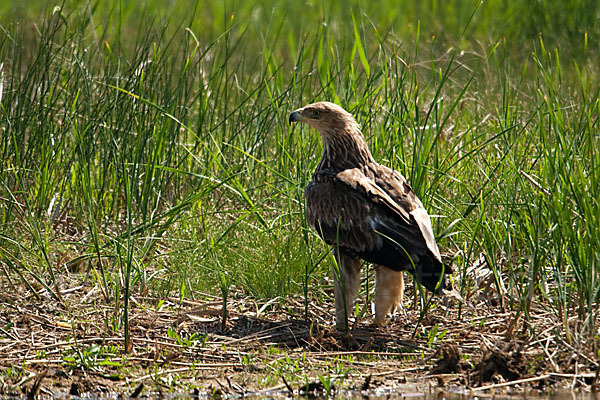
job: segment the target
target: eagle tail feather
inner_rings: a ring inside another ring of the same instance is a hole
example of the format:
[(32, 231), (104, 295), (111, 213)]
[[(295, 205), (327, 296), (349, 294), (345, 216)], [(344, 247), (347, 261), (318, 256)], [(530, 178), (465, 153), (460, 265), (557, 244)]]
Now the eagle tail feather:
[(447, 277), (450, 271), (446, 271), (445, 265), (436, 258), (431, 255), (428, 255), (421, 258), (420, 262), (417, 264), (413, 275), (426, 289), (435, 293), (439, 293), (448, 286)]

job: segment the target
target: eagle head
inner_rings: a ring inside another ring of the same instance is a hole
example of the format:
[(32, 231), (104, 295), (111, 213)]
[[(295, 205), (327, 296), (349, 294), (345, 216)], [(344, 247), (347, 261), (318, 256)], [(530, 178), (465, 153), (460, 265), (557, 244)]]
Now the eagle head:
[(331, 102), (317, 102), (303, 107), (292, 112), (289, 117), (289, 122), (290, 126), (294, 122), (302, 122), (306, 123), (315, 129), (325, 138), (337, 135), (344, 132), (349, 133), (360, 133), (360, 129), (356, 121), (353, 116), (341, 107)]

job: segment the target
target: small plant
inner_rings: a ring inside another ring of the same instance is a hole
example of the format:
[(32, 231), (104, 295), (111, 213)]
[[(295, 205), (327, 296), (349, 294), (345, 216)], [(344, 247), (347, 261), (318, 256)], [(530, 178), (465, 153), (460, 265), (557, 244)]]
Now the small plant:
[(62, 358), (64, 365), (71, 368), (81, 368), (87, 370), (98, 372), (103, 372), (103, 366), (122, 367), (122, 362), (110, 360), (111, 358), (116, 357), (116, 354), (108, 351), (104, 346), (92, 345), (93, 346), (86, 347), (82, 349), (77, 346), (69, 353)]
[(443, 330), (444, 331), (438, 332), (439, 328), (439, 324), (435, 324), (428, 333), (427, 336), (427, 343), (428, 347), (433, 348), (434, 348), (436, 344), (440, 343), (448, 332), (448, 328)]
[(46, 352), (44, 351), (35, 351), (36, 358), (39, 359), (45, 359), (47, 356)]
[(189, 347), (203, 347), (206, 343), (208, 339), (209, 338), (208, 333), (203, 333), (195, 332), (188, 338), (184, 339), (184, 343)]
[(238, 357), (239, 361), (242, 366), (247, 367), (251, 366), (254, 362), (254, 356), (250, 353), (244, 353), (242, 354), (238, 349)]
[(167, 331), (168, 338), (175, 339), (178, 345), (184, 345), (184, 341), (183, 340), (180, 336), (176, 330), (171, 327), (169, 327)]
[(227, 304), (229, 292), (229, 287), (230, 283), (228, 277), (226, 273), (220, 270), (219, 275), (219, 286), (221, 291), (222, 301), (222, 310), (221, 329), (223, 332), (226, 328), (227, 322)]
[(351, 355), (347, 355), (349, 356), (343, 357), (343, 356), (337, 359), (336, 360), (333, 371), (336, 376), (340, 379), (345, 379), (346, 377), (350, 372), (350, 368), (346, 367), (347, 364), (352, 362), (353, 360)]
[(333, 395), (335, 391), (335, 384), (336, 378), (331, 376), (332, 375), (329, 374), (325, 375), (319, 375), (318, 378), (322, 385), (325, 393), (325, 397), (329, 397)]

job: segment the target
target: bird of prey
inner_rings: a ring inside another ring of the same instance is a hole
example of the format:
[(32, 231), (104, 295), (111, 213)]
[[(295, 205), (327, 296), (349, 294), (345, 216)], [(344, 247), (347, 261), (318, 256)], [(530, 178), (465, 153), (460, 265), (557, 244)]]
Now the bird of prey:
[(334, 289), (336, 312), (336, 327), (341, 330), (347, 329), (347, 317), (352, 307), (360, 285), (361, 258), (375, 265), (376, 280), (375, 297), (375, 326), (382, 326), (388, 313), (401, 305), (404, 291), (403, 271), (407, 271), (428, 290), (438, 292), (445, 286), (444, 269), (432, 229), (430, 217), (402, 174), (375, 161), (369, 150), (358, 124), (352, 115), (336, 104), (328, 102), (318, 102), (293, 111), (289, 117), (289, 123), (300, 122), (308, 124), (319, 132), (323, 141), (322, 157), (305, 191), (307, 222), (332, 249), (337, 261), (338, 273), (334, 269)]

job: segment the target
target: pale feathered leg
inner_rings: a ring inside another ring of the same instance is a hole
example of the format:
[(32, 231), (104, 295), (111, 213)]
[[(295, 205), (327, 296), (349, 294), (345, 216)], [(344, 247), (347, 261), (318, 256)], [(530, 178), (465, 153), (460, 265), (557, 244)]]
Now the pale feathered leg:
[[(347, 327), (347, 317), (353, 314), (353, 305), (360, 286), (360, 271), (361, 265), (359, 259), (351, 257), (342, 253), (337, 259), (339, 271), (336, 271), (334, 265), (334, 289), (336, 313), (336, 328), (339, 330), (345, 330)], [(334, 250), (334, 255), (337, 253)], [(345, 299), (345, 307), (344, 304), (344, 297)]]
[(404, 287), (403, 272), (392, 270), (383, 266), (377, 266), (375, 270), (376, 276), (376, 284), (374, 302), (375, 300), (375, 326), (383, 326), (385, 322), (385, 318), (387, 314), (402, 306), (404, 294)]

